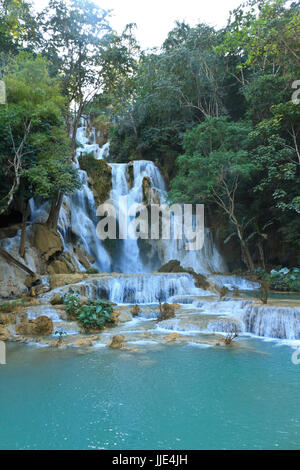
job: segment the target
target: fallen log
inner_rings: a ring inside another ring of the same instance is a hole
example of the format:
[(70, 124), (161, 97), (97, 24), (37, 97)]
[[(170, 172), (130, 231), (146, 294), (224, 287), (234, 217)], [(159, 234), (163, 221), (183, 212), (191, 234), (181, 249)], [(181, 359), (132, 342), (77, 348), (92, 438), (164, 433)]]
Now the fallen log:
[(31, 270), (24, 264), (17, 259), (12, 256), (12, 255), (2, 248), (0, 246), (0, 254), (9, 264), (13, 264), (30, 275), (31, 276), (36, 277), (36, 273), (35, 273)]

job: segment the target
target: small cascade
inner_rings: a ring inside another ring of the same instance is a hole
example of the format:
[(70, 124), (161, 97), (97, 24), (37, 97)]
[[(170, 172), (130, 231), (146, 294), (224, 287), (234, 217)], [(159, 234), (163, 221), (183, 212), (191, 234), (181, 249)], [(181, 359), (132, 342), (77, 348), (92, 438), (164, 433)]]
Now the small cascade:
[(241, 277), (228, 275), (209, 275), (208, 278), (212, 283), (221, 287), (225, 286), (226, 287), (230, 290), (239, 289), (237, 290), (245, 291), (250, 290), (254, 290), (259, 288), (259, 283), (247, 280), (247, 279)]
[(214, 332), (223, 332), (227, 333), (236, 329), (239, 332), (251, 333), (257, 336), (280, 339), (295, 340), (300, 340), (300, 307), (272, 306), (268, 306), (260, 305), (251, 300), (234, 300), (226, 298), (222, 301), (214, 302), (201, 302), (201, 305), (197, 305), (197, 302), (194, 302), (195, 307), (199, 306), (206, 315), (217, 315), (216, 319), (211, 321), (208, 326), (208, 330)]
[(245, 331), (252, 333), (259, 336), (274, 338), (293, 340), (300, 340), (300, 308), (284, 307), (261, 306), (252, 304), (247, 306), (247, 307), (244, 311), (241, 319), (245, 326)]
[(133, 275), (117, 274), (98, 276), (91, 277), (79, 283), (61, 287), (56, 289), (50, 293), (43, 295), (43, 298), (47, 300), (55, 293), (62, 295), (67, 294), (70, 288), (81, 295), (91, 298), (106, 298), (116, 303), (141, 304), (158, 304), (159, 301), (164, 302), (177, 295), (190, 295), (194, 296), (201, 295), (201, 289), (196, 289), (193, 278), (190, 274), (184, 273), (179, 274), (137, 274)]

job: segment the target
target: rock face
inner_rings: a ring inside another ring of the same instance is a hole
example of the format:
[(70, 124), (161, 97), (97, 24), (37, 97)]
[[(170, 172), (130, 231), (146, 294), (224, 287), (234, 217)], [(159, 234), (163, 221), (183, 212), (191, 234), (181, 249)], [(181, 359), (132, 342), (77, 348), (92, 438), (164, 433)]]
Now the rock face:
[(109, 197), (110, 192), (112, 188), (112, 182), (111, 178), (112, 170), (105, 160), (96, 160), (93, 156), (85, 155), (84, 157), (80, 157), (79, 160), (80, 168), (87, 172), (89, 178), (89, 182), (95, 198), (97, 205), (99, 205), (106, 201)]
[(51, 290), (56, 288), (59, 287), (72, 284), (75, 284), (82, 281), (85, 277), (86, 276), (82, 273), (78, 273), (74, 274), (55, 274), (50, 276), (50, 286)]
[(46, 316), (41, 316), (34, 320), (28, 319), (16, 325), (15, 330), (18, 335), (51, 335), (53, 332), (53, 323), (51, 319)]
[(44, 260), (47, 262), (52, 258), (59, 255), (63, 250), (63, 244), (60, 236), (55, 230), (51, 229), (45, 224), (36, 224), (35, 228), (34, 237), (34, 245), (39, 251)]
[(110, 348), (116, 349), (120, 349), (124, 347), (125, 341), (125, 337), (122, 335), (114, 335), (110, 344), (109, 345)]
[(143, 179), (142, 184), (143, 197), (143, 201), (147, 206), (151, 204), (151, 181), (149, 177), (145, 176)]

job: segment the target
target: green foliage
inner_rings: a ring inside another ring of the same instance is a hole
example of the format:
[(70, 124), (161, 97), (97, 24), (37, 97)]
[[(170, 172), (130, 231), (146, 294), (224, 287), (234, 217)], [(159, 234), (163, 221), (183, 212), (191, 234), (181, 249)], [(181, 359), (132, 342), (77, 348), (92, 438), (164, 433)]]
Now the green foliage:
[(0, 302), (0, 312), (7, 313), (14, 311), (14, 310), (20, 306), (24, 305), (25, 302), (24, 299), (20, 299), (22, 300), (16, 300), (10, 301)]
[(90, 268), (86, 270), (86, 274), (98, 274), (99, 272), (100, 271), (96, 268)]
[(300, 292), (300, 268), (291, 268), (283, 267), (279, 266), (278, 268), (271, 270), (269, 274), (263, 269), (261, 267), (257, 268), (256, 273), (259, 279), (269, 282), (270, 289), (277, 291), (291, 291)]
[(1, 178), (4, 183), (0, 190), (1, 202), (5, 209), (9, 196), (9, 189), (14, 188), (15, 195), (22, 188), (22, 198), (29, 198), (33, 195), (39, 195), (43, 197), (51, 197), (58, 191), (65, 193), (70, 193), (79, 188), (81, 183), (68, 155), (70, 151), (70, 144), (63, 121), (64, 100), (60, 93), (59, 81), (50, 77), (46, 59), (39, 55), (35, 56), (21, 51), (10, 63), (6, 68), (4, 77), (6, 85), (8, 106), (0, 108), (0, 133), (4, 136), (0, 143), (0, 170)]
[(111, 324), (113, 321), (111, 317), (113, 310), (113, 306), (111, 302), (107, 300), (89, 300), (83, 304), (80, 301), (80, 296), (76, 293), (70, 290), (68, 295), (64, 295), (64, 301), (66, 310), (70, 317), (74, 319), (86, 330), (103, 329), (107, 324)]

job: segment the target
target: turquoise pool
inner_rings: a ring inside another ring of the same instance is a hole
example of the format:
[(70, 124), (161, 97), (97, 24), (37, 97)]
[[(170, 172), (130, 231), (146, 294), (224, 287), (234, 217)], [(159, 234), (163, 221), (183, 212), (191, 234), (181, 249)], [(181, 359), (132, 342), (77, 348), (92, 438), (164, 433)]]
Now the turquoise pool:
[(204, 348), (191, 345), (180, 345), (140, 346), (141, 352), (115, 351), (103, 348), (87, 352), (41, 348), (12, 344), (8, 345), (7, 365), (0, 367), (0, 449), (222, 449), (300, 449), (300, 402), (299, 398), (300, 368), (291, 362), (292, 348), (273, 342), (266, 342), (250, 338), (237, 341), (236, 346), (225, 348)]

